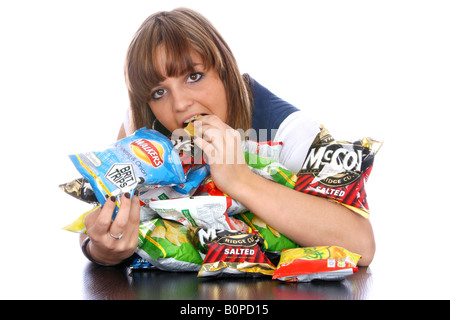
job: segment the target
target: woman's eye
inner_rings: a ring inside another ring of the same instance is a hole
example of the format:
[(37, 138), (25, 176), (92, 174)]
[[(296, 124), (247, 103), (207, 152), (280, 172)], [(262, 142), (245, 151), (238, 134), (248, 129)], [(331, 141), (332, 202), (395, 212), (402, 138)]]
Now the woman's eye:
[(154, 91), (151, 95), (152, 99), (157, 100), (161, 98), (165, 94), (166, 90), (162, 89), (158, 89)]
[(190, 82), (196, 82), (200, 80), (203, 76), (203, 73), (199, 72), (195, 73), (193, 73), (188, 76), (187, 81)]

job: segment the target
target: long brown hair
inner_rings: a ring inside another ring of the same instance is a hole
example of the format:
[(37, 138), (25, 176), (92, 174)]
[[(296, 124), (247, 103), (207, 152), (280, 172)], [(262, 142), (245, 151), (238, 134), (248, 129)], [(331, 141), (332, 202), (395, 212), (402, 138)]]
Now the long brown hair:
[[(248, 130), (251, 126), (252, 96), (248, 82), (240, 73), (235, 59), (230, 49), (222, 37), (210, 22), (200, 14), (190, 9), (184, 8), (179, 8), (172, 11), (164, 11), (153, 14), (144, 21), (136, 33), (128, 49), (125, 66), (125, 77), (128, 89), (131, 111), (131, 129), (135, 130), (144, 126), (152, 128), (155, 118), (148, 104), (150, 100), (151, 88), (165, 79), (161, 70), (157, 70), (157, 48), (161, 45), (165, 52), (166, 65), (165, 70), (168, 76), (179, 76), (182, 71), (194, 72), (193, 64), (191, 60), (191, 52), (196, 52), (202, 59), (206, 69), (213, 67), (220, 77), (225, 87), (228, 107), (228, 125), (236, 129)], [(165, 128), (160, 128), (165, 134), (169, 134)]]

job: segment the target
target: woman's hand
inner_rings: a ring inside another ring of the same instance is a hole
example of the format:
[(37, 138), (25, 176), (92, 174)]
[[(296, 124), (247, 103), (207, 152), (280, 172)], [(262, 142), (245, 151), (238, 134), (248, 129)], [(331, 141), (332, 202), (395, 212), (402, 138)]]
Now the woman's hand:
[(138, 191), (130, 200), (130, 194), (126, 193), (122, 196), (121, 201), (120, 208), (113, 222), (112, 217), (115, 206), (116, 197), (113, 196), (105, 201), (103, 208), (99, 208), (85, 217), (85, 225), (90, 241), (87, 249), (93, 260), (104, 264), (113, 265), (119, 263), (133, 254), (138, 244), (138, 237), (140, 217), (140, 205)]
[(212, 115), (207, 115), (194, 122), (195, 132), (194, 141), (197, 146), (202, 149), (205, 160), (209, 164), (212, 178), (216, 186), (223, 192), (228, 194), (232, 194), (237, 191), (235, 186), (239, 184), (239, 181), (245, 181), (245, 176), (251, 172), (246, 163), (242, 147), (242, 139), (240, 133), (226, 124), (216, 116)]

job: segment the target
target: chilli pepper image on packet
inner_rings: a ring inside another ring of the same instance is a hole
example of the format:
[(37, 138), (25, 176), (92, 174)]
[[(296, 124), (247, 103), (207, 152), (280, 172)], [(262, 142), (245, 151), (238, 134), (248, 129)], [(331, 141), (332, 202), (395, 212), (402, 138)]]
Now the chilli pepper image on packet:
[(283, 250), (281, 254), (280, 260), (274, 273), (272, 278), (288, 282), (307, 282), (318, 279), (320, 280), (335, 281), (343, 280), (346, 277), (358, 271), (357, 264), (361, 256), (351, 252), (341, 247), (335, 246), (322, 246), (318, 247), (308, 247)]

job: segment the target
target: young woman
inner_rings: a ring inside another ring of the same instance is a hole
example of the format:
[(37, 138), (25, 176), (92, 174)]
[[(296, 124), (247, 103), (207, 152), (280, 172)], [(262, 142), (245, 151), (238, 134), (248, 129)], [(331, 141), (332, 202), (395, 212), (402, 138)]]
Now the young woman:
[[(120, 128), (119, 139), (144, 126), (154, 128), (168, 135), (184, 127), (189, 120), (198, 115), (202, 115), (201, 120), (195, 121), (196, 133), (194, 141), (202, 150), (209, 164), (213, 180), (218, 188), (240, 202), (268, 224), (302, 246), (337, 245), (362, 255), (358, 265), (369, 265), (373, 258), (375, 250), (375, 241), (370, 221), (339, 204), (314, 196), (302, 193), (270, 181), (252, 172), (245, 163), (239, 131), (251, 129), (258, 134), (262, 132), (261, 140), (283, 141), (283, 148), (280, 157), (282, 163), (293, 172), (297, 173), (302, 165), (309, 147), (319, 130), (318, 124), (307, 118), (303, 112), (280, 99), (247, 75), (241, 76), (231, 50), (211, 23), (195, 11), (181, 8), (168, 12), (159, 12), (146, 19), (137, 32), (129, 47), (125, 67), (125, 75), (129, 93), (130, 103), (129, 117)], [(117, 218), (111, 223), (114, 201), (107, 201), (104, 206), (87, 216), (85, 220), (88, 238), (81, 236), (84, 251), (93, 261), (109, 265), (119, 263), (133, 254), (138, 244), (139, 208), (138, 196), (134, 196), (131, 201), (125, 194)]]

